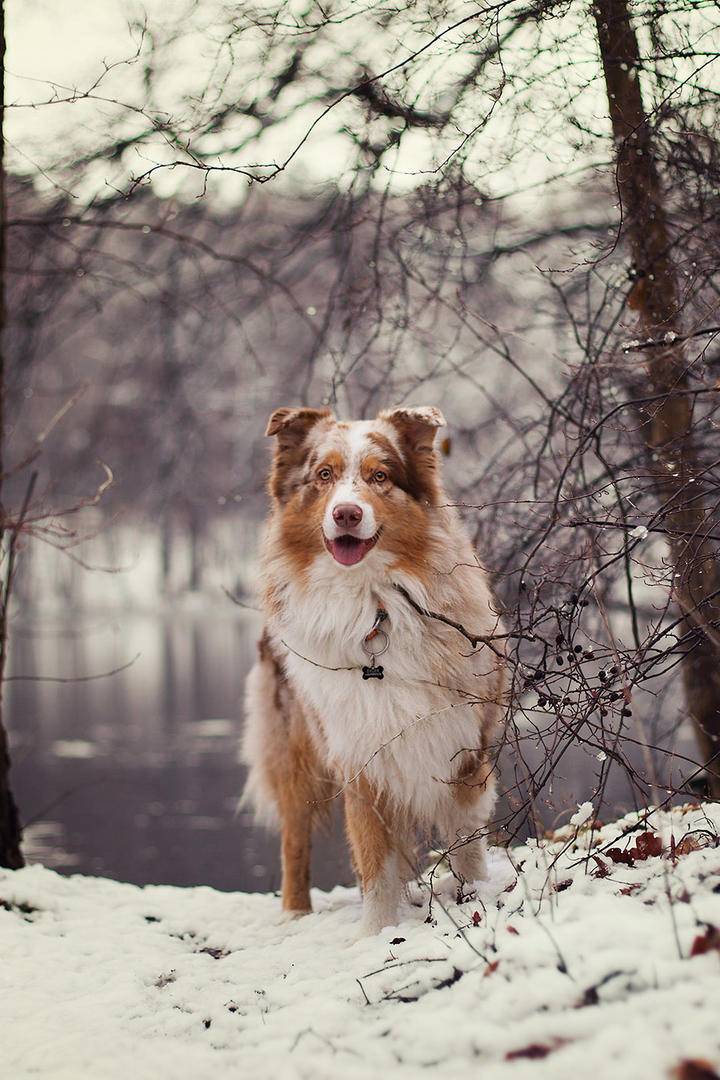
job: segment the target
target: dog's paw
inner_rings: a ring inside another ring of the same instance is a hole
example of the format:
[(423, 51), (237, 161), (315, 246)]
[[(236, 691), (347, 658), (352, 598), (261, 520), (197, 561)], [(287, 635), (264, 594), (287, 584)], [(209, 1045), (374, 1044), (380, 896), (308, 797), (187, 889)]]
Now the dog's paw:
[(360, 926), (356, 935), (346, 940), (344, 946), (345, 948), (349, 948), (355, 945), (377, 936), (390, 927), (386, 926), (377, 926), (374, 924), (370, 925), (363, 923)]
[(274, 924), (280, 926), (299, 919), (306, 915), (311, 914), (311, 909), (307, 909), (303, 910), (283, 910)]

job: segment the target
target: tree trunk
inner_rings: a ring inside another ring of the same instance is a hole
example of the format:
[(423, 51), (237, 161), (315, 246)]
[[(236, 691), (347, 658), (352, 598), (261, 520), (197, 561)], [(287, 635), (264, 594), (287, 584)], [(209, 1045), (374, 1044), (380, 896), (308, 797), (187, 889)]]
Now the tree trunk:
[(190, 555), (189, 590), (195, 592), (200, 589), (202, 581), (201, 540), (202, 535), (198, 515), (191, 507), (188, 516), (188, 528)]
[(636, 282), (628, 302), (638, 313), (641, 333), (648, 338), (666, 340), (668, 346), (647, 349), (645, 366), (650, 396), (660, 396), (641, 416), (643, 437), (656, 492), (662, 507), (674, 572), (673, 595), (681, 617), (684, 656), (682, 667), (686, 698), (713, 796), (720, 798), (720, 584), (713, 547), (708, 539), (709, 521), (699, 491), (702, 472), (693, 431), (693, 397), (689, 392), (684, 346), (675, 339), (681, 333), (678, 279), (672, 256), (669, 231), (651, 131), (642, 103), (639, 51), (626, 0), (595, 0), (594, 8), (617, 158), (617, 182), (625, 235), (632, 253)]
[[(2, 616), (0, 620), (0, 866), (16, 869), (25, 864), (20, 848), (21, 833), (17, 809), (9, 783), (10, 760), (7, 737), (3, 721), (2, 696), (7, 644), (7, 602), (8, 592), (6, 587), (2, 603)], [(5, 38), (4, 5), (0, 0), (0, 544), (4, 537), (4, 524), (5, 518), (2, 500), (2, 480), (4, 473), (4, 393), (5, 385), (4, 352), (2, 336), (6, 323), (6, 298), (5, 294), (7, 238), (6, 233), (6, 195), (4, 161), (4, 78)], [(9, 554), (6, 550), (5, 555), (8, 585), (10, 580)]]
[(7, 737), (0, 719), (0, 866), (16, 870), (25, 864), (20, 845), (22, 836), (17, 808), (9, 783), (10, 760), (7, 745)]

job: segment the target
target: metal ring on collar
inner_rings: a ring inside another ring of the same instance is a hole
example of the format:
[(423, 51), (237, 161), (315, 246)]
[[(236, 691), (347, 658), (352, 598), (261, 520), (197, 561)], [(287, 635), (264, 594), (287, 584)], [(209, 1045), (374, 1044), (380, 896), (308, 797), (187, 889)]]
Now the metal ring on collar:
[[(367, 655), (373, 658), (373, 659), (384, 654), (387, 651), (389, 643), (388, 635), (381, 629), (374, 630), (372, 641), (368, 643), (367, 638), (362, 638), (362, 646)], [(378, 638), (382, 638), (382, 642), (378, 642)]]

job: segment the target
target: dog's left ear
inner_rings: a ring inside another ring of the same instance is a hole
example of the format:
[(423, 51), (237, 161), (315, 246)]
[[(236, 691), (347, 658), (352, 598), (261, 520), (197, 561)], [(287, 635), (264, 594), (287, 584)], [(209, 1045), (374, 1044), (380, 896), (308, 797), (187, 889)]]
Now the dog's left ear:
[(432, 449), (438, 428), (446, 426), (445, 418), (438, 408), (430, 406), (423, 407), (408, 407), (382, 411), (378, 414), (378, 418), (389, 422), (397, 428), (404, 442), (414, 451)]
[(447, 424), (439, 409), (428, 406), (398, 408), (379, 412), (378, 418), (391, 424), (398, 434), (404, 460), (405, 478), (403, 485), (408, 493), (419, 502), (426, 505), (438, 505), (443, 499), (438, 473), (438, 457), (433, 447), (437, 429)]

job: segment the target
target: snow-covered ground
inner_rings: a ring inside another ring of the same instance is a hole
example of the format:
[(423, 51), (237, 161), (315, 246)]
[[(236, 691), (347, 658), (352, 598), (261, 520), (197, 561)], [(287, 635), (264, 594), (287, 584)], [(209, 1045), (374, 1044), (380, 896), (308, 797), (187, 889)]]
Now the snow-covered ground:
[(474, 897), (458, 906), (449, 877), (436, 883), (439, 893), (428, 916), (428, 887), (413, 886), (401, 924), (371, 939), (356, 940), (361, 906), (356, 889), (314, 894), (315, 914), (278, 926), (279, 901), (275, 896), (221, 893), (207, 888), (136, 887), (107, 880), (61, 876), (36, 864), (18, 872), (0, 871), (0, 1076), (5, 1080), (44, 1076), (69, 1080), (274, 1078), (417, 1077), (422, 1069), (432, 1076), (502, 1078), (709, 1078), (720, 1066), (720, 806), (709, 805), (629, 817), (591, 834), (582, 808), (565, 831), (549, 841), (512, 848), (512, 863), (499, 851), (491, 860), (491, 877)]

